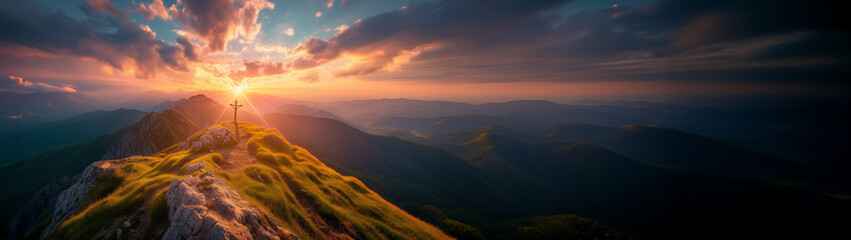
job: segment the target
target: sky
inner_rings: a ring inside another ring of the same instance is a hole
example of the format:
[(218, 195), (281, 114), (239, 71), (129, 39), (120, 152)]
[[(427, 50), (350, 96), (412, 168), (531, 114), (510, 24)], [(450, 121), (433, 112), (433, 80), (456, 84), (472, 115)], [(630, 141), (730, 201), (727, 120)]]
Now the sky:
[(648, 98), (692, 96), (757, 95), (804, 95), (823, 96), (848, 94), (851, 69), (848, 1), (779, 1), (557, 0), (522, 1), (500, 0), (445, 0), (408, 1), (390, 0), (319, 0), (297, 1), (254, 0), (144, 0), (122, 1), (96, 0), (0, 0), (0, 92), (29, 93), (52, 92), (117, 92), (225, 90), (237, 85), (250, 87), (250, 91), (305, 100), (325, 100), (379, 98), (403, 98), (478, 101), (521, 99)]

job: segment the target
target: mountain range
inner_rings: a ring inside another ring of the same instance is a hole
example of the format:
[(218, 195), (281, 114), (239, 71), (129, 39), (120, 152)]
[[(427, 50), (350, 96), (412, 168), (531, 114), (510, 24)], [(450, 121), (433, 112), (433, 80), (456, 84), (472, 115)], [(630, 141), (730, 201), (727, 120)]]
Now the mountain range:
[[(319, 108), (314, 104), (282, 104), (279, 112), (258, 116), (245, 111), (239, 114), (242, 132), (263, 135), (262, 149), (277, 149), (258, 155), (259, 148), (225, 143), (185, 156), (185, 147), (214, 128), (227, 130), (228, 108), (202, 94), (158, 105), (167, 109), (150, 113), (130, 125), (93, 125), (85, 132), (109, 132), (109, 127), (121, 129), (83, 141), (47, 150), (0, 169), (0, 181), (17, 183), (0, 186), (2, 210), (0, 217), (13, 239), (23, 237), (75, 238), (78, 231), (67, 231), (70, 225), (101, 237), (117, 234), (145, 238), (167, 234), (170, 225), (156, 225), (142, 219), (156, 215), (160, 224), (171, 218), (153, 212), (167, 192), (165, 184), (191, 174), (203, 184), (220, 182), (195, 173), (187, 174), (177, 170), (198, 162), (215, 163), (202, 168), (220, 179), (246, 202), (239, 207), (273, 215), (255, 225), (282, 239), (290, 233), (301, 238), (340, 239), (382, 235), (399, 237), (403, 228), (426, 229), (418, 238), (453, 236), (460, 239), (546, 239), (555, 235), (603, 239), (654, 238), (715, 238), (737, 233), (743, 236), (825, 236), (842, 233), (841, 228), (849, 223), (849, 188), (842, 174), (742, 147), (730, 142), (657, 125), (617, 125), (636, 116), (615, 118), (600, 110), (600, 118), (615, 119), (604, 125), (566, 123), (546, 124), (561, 119), (565, 105), (541, 101), (522, 101), (483, 105), (401, 100), (344, 101), (350, 109)], [(413, 216), (425, 222), (409, 221), (403, 226), (379, 226), (376, 221), (386, 216), (363, 211), (363, 202), (349, 199), (353, 190), (363, 196), (357, 184), (342, 188), (335, 179), (341, 175), (363, 184), (369, 204), (382, 201), (399, 207), (394, 216)], [(54, 223), (57, 204), (65, 201), (61, 194), (80, 185), (90, 169), (96, 173), (88, 178), (109, 183), (73, 195), (89, 199), (66, 206), (63, 222)], [(88, 210), (121, 206), (94, 200), (132, 201), (131, 209), (141, 209), (135, 216)], [(87, 119), (92, 122), (109, 122), (110, 116), (139, 112), (132, 109), (112, 112), (97, 112), (65, 120)], [(275, 186), (273, 193), (293, 194), (295, 199), (269, 200), (266, 187), (221, 176), (229, 176)], [(310, 204), (298, 198), (300, 190), (293, 193), (287, 174), (316, 188), (302, 188)], [(264, 174), (252, 175), (246, 165), (235, 166), (223, 163), (235, 158), (262, 165), (255, 170)], [(49, 129), (73, 135), (58, 122), (31, 128), (49, 134)], [(305, 158), (310, 164), (295, 169), (286, 163)], [(648, 108), (655, 104), (627, 102), (617, 106)], [(303, 214), (307, 221), (289, 217), (284, 212)], [(153, 180), (151, 188), (135, 187)], [(432, 106), (416, 114), (418, 105)], [(101, 221), (97, 228), (89, 224), (96, 219)], [(576, 108), (578, 116), (589, 109)], [(153, 198), (133, 198), (142, 193)], [(287, 206), (272, 207), (287, 201)]]

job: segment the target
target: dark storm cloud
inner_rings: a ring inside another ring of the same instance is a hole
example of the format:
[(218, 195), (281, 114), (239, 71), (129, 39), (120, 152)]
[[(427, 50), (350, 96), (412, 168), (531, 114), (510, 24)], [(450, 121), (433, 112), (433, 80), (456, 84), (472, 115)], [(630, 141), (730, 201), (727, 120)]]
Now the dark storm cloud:
[[(349, 68), (334, 72), (338, 76), (360, 75), (375, 79), (432, 79), (476, 81), (583, 81), (604, 79), (615, 80), (644, 79), (636, 76), (664, 76), (664, 72), (695, 73), (716, 72), (718, 76), (739, 76), (730, 79), (749, 79), (753, 81), (772, 81), (773, 71), (797, 74), (781, 74), (791, 81), (830, 81), (845, 80), (848, 75), (849, 39), (848, 15), (841, 12), (849, 9), (849, 1), (658, 1), (642, 6), (623, 6), (585, 11), (563, 17), (557, 10), (565, 1), (491, 1), (457, 0), (438, 2), (415, 2), (403, 8), (363, 19), (327, 40), (311, 38), (293, 50), (305, 54), (286, 65), (293, 69), (309, 69), (346, 56), (355, 56), (366, 61), (355, 62)], [(394, 63), (394, 59), (411, 52), (419, 53), (403, 67), (405, 71), (388, 74), (379, 71)], [(804, 72), (820, 71), (819, 79), (810, 79)], [(429, 51), (417, 51), (428, 46), (436, 46)]]
[(357, 55), (368, 56), (368, 62), (352, 67), (359, 70), (357, 74), (368, 74), (382, 67), (404, 52), (413, 50), (425, 44), (465, 44), (486, 40), (503, 29), (529, 18), (536, 18), (537, 13), (560, 5), (565, 2), (556, 0), (524, 2), (512, 1), (462, 1), (446, 1), (437, 3), (427, 2), (416, 2), (397, 10), (360, 20), (347, 29), (337, 34), (329, 40), (313, 38), (295, 48), (294, 52), (303, 51), (307, 54), (288, 65), (295, 69), (311, 68), (339, 58), (343, 53)]
[[(4, 45), (25, 47), (55, 54), (91, 58), (119, 70), (132, 70), (138, 78), (152, 78), (157, 70), (158, 63), (163, 62), (173, 69), (186, 71), (186, 61), (197, 59), (191, 44), (187, 42), (171, 45), (155, 38), (155, 34), (146, 26), (125, 18), (103, 15), (97, 12), (105, 12), (115, 16), (110, 7), (81, 5), (81, 10), (89, 16), (85, 19), (79, 20), (68, 16), (60, 10), (50, 10), (33, 1), (7, 3), (0, 3), (0, 40)], [(88, 1), (98, 3), (99, 1)]]

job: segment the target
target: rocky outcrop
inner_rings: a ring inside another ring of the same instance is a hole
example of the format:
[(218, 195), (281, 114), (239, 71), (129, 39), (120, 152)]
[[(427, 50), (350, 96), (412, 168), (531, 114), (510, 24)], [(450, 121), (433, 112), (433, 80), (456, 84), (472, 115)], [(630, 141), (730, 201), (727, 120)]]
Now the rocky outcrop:
[(225, 128), (219, 127), (215, 127), (206, 130), (187, 139), (180, 148), (182, 150), (189, 149), (193, 152), (207, 151), (216, 148), (236, 144), (236, 141), (232, 132)]
[(193, 163), (185, 166), (183, 170), (181, 171), (181, 175), (184, 175), (192, 173), (198, 170), (203, 169), (206, 165), (204, 161), (198, 161), (200, 162)]
[(87, 196), (90, 189), (94, 186), (95, 180), (101, 173), (111, 168), (116, 167), (120, 165), (110, 163), (109, 161), (99, 161), (91, 164), (80, 174), (77, 181), (70, 187), (59, 194), (54, 208), (50, 216), (51, 222), (45, 229), (42, 235), (44, 237), (54, 230), (57, 226), (71, 216), (80, 204)]
[(227, 185), (222, 179), (212, 176), (212, 172), (202, 171), (202, 176), (189, 176), (175, 180), (171, 183), (166, 194), (166, 199), (169, 210), (168, 218), (171, 224), (161, 239), (281, 239), (280, 233), (286, 238), (298, 238), (287, 231), (279, 227), (273, 218), (267, 214), (255, 208), (240, 197), (238, 193)]
[(64, 177), (48, 185), (37, 192), (33, 197), (17, 214), (14, 219), (10, 222), (9, 227), (8, 239), (20, 239), (36, 225), (47, 219), (47, 214), (44, 214), (45, 211), (51, 211), (55, 205), (58, 197), (61, 192), (70, 187), (74, 182), (72, 178)]

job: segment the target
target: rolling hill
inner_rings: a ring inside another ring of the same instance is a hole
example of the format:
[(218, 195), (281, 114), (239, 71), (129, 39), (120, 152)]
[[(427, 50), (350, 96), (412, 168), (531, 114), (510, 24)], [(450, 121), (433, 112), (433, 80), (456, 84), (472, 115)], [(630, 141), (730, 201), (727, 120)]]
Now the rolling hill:
[(5, 165), (54, 147), (88, 141), (98, 136), (114, 132), (141, 120), (147, 113), (131, 109), (118, 109), (111, 111), (95, 111), (79, 115), (66, 119), (54, 122), (26, 125), (19, 128), (3, 131), (0, 135), (0, 156), (4, 156), (0, 161), (0, 166)]
[(739, 236), (826, 236), (843, 233), (843, 224), (851, 223), (848, 213), (851, 203), (805, 187), (766, 183), (740, 178), (710, 176), (693, 171), (661, 166), (632, 158), (595, 145), (579, 142), (553, 141), (530, 143), (503, 134), (513, 132), (500, 128), (487, 128), (455, 135), (454, 144), (446, 143), (446, 148), (483, 170), (496, 179), (503, 179), (505, 186), (533, 188), (543, 185), (556, 189), (551, 195), (559, 197), (550, 205), (551, 211), (573, 213), (588, 217), (619, 229), (645, 237), (666, 239), (683, 237), (690, 238), (713, 238), (735, 234)]
[(520, 207), (518, 202), (512, 202), (507, 194), (492, 184), (493, 180), (486, 177), (484, 173), (449, 153), (437, 148), (406, 141), (392, 136), (378, 136), (365, 133), (336, 120), (295, 115), (279, 114), (268, 114), (264, 116), (269, 123), (291, 141), (309, 150), (327, 164), (344, 174), (355, 176), (388, 199), (401, 206), (429, 204), (449, 208), (459, 206), (496, 215), (513, 215), (513, 209), (504, 206)]
[[(548, 232), (559, 238), (574, 238), (627, 239), (625, 235), (587, 218), (554, 216), (561, 213), (553, 210), (557, 195), (554, 189), (545, 184), (534, 186), (521, 186), (517, 184), (507, 184), (501, 179), (493, 178), (477, 167), (437, 147), (418, 144), (390, 136), (381, 136), (365, 133), (336, 120), (285, 114), (268, 114), (263, 116), (290, 141), (307, 149), (322, 161), (342, 174), (355, 176), (385, 198), (416, 216), (438, 226), (447, 233), (460, 239), (511, 238), (521, 237), (519, 229), (523, 227)], [(549, 232), (546, 226), (533, 225), (530, 218), (535, 217), (564, 219), (547, 226), (565, 230), (557, 233)], [(581, 233), (595, 232), (590, 226), (597, 226), (605, 229), (590, 235)]]
[(848, 186), (836, 181), (824, 171), (792, 161), (747, 149), (733, 144), (711, 138), (653, 125), (646, 126), (630, 125), (614, 128), (571, 123), (556, 125), (543, 130), (539, 133), (552, 139), (571, 141), (582, 141), (605, 147), (640, 160), (660, 165), (692, 170), (710, 174), (758, 178), (770, 181), (802, 183), (813, 182), (834, 187), (836, 191)]

